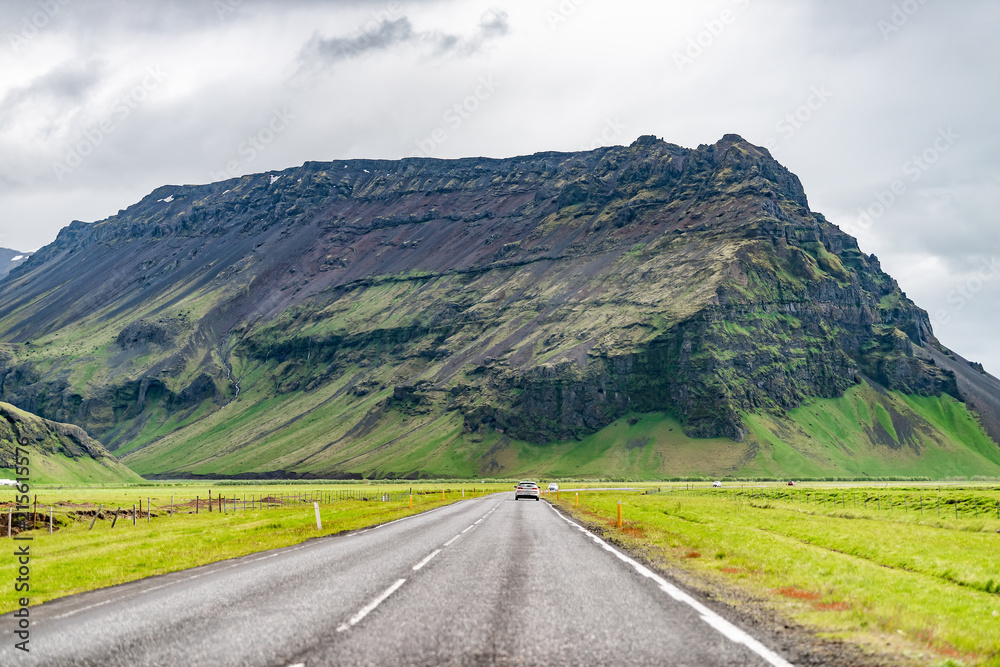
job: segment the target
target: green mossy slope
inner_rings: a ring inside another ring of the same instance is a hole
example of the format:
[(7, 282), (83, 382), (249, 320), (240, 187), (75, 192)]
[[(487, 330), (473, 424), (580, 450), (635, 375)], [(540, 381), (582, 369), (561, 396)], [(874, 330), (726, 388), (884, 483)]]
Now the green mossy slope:
[[(914, 397), (883, 391), (865, 383), (848, 390), (840, 399), (816, 399), (783, 417), (760, 413), (743, 415), (751, 430), (744, 442), (687, 437), (677, 419), (662, 413), (634, 414), (580, 439), (539, 444), (518, 440), (495, 428), (468, 433), (459, 414), (445, 409), (448, 401), (442, 397), (411, 405), (390, 401), (383, 391), (360, 399), (334, 389), (281, 398), (250, 395), (183, 430), (166, 435), (161, 442), (128, 455), (124, 460), (143, 474), (168, 469), (179, 475), (359, 477), (507, 477), (512, 476), (661, 478), (687, 476), (808, 478), (905, 476), (939, 478), (953, 476), (1000, 476), (1000, 451), (963, 404), (950, 397)], [(250, 446), (233, 446), (252, 439)]]
[(138, 482), (143, 479), (117, 460), (98, 442), (92, 439), (80, 427), (48, 421), (5, 403), (0, 403), (0, 477), (12, 479), (25, 476), (14, 467), (27, 450), (29, 483), (93, 483)]

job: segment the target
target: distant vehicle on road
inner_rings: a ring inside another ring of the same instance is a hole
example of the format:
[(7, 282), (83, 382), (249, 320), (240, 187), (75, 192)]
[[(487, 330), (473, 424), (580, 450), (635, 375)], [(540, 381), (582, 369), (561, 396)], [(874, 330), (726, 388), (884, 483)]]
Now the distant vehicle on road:
[(528, 481), (520, 481), (515, 489), (515, 499), (518, 500), (523, 497), (528, 498), (533, 498), (537, 501), (540, 500), (540, 490), (537, 483)]
[(786, 483), (788, 484), (786, 485), (791, 486), (795, 486), (795, 482), (794, 481), (790, 481)]
[(558, 492), (559, 488), (558, 484), (553, 482), (548, 485), (548, 491), (552, 492), (557, 490)]
[(722, 485), (721, 481), (714, 481), (712, 485), (714, 488), (718, 488), (722, 486)]

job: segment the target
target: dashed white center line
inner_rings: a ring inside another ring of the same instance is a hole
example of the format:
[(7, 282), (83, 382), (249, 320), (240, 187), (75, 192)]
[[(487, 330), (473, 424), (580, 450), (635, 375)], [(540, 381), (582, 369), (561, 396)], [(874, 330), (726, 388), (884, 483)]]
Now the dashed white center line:
[(86, 611), (108, 603), (113, 600), (105, 600), (73, 611), (56, 616), (52, 617), (52, 620), (54, 620), (68, 617), (80, 612)]
[(474, 528), (474, 524), (472, 525), (471, 525), (462, 531), (461, 530), (461, 534), (463, 534), (468, 531)]
[(348, 622), (341, 625), (337, 628), (337, 632), (343, 632), (351, 628), (362, 620), (401, 587), (406, 581), (406, 579), (400, 579), (351, 618)]
[(418, 571), (437, 555), (441, 552), (441, 549), (437, 549), (426, 557), (419, 563), (412, 567), (413, 571)]
[(458, 539), (459, 539), (460, 535), (457, 535), (443, 545), (445, 547), (449, 546)]

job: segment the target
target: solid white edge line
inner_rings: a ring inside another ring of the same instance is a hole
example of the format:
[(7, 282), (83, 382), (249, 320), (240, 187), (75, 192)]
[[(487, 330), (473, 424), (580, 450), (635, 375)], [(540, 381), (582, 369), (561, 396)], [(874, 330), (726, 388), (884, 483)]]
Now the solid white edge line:
[(457, 540), (460, 536), (460, 534), (455, 536), (443, 545), (445, 547), (449, 546)]
[(632, 566), (639, 574), (652, 580), (666, 593), (674, 599), (691, 607), (698, 613), (704, 622), (734, 643), (742, 644), (775, 667), (795, 667), (747, 633), (702, 604), (683, 591), (630, 557), (622, 553), (591, 532), (567, 518), (550, 504), (550, 508), (562, 519), (593, 539), (596, 543), (622, 561)]
[(337, 628), (337, 632), (342, 632), (351, 628), (362, 620), (401, 587), (406, 581), (406, 579), (401, 579), (396, 582), (380, 595), (363, 608), (348, 621)]
[(412, 567), (413, 571), (418, 571), (437, 555), (441, 553), (441, 549), (437, 549), (426, 557), (419, 563)]

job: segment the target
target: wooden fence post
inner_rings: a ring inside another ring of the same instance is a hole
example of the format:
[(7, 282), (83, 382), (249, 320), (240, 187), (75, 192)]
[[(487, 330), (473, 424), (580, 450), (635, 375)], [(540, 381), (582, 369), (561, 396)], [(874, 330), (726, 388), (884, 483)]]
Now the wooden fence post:
[(133, 526), (136, 526), (136, 522), (137, 518), (136, 513), (136, 506), (137, 505), (133, 504), (133, 510), (132, 514), (133, 520)]
[(208, 510), (210, 514), (212, 511), (212, 503), (211, 490), (209, 490), (208, 493)]
[(172, 518), (173, 510), (173, 495), (171, 495), (170, 505), (169, 516), (171, 516)]
[(53, 509), (51, 505), (50, 504), (49, 521), (49, 534), (52, 535), (53, 531), (53, 525), (52, 527), (53, 517)]
[(151, 511), (151, 498), (147, 497), (147, 523), (148, 525), (150, 521)]
[(7, 523), (8, 537), (12, 539), (12, 512), (13, 506), (8, 507), (8, 521)]
[(120, 509), (120, 505), (116, 510), (111, 528), (113, 529), (115, 526), (119, 515)]
[(88, 530), (92, 530), (103, 506), (104, 505), (100, 504), (98, 509), (91, 524)]

